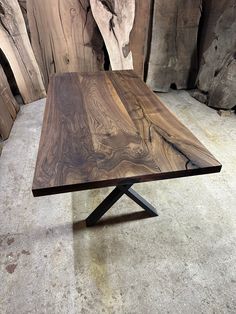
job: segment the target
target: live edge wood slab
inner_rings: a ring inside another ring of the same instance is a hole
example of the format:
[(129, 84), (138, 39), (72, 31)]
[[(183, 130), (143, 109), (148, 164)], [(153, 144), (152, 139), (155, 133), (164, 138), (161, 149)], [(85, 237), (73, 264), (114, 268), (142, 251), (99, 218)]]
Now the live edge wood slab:
[(215, 158), (160, 100), (133, 71), (117, 71), (86, 73), (70, 73), (54, 75), (50, 81), (38, 154), (32, 190), (34, 196), (38, 196), (110, 186), (125, 185), (141, 182), (173, 178), (217, 172), (221, 170), (221, 165)]

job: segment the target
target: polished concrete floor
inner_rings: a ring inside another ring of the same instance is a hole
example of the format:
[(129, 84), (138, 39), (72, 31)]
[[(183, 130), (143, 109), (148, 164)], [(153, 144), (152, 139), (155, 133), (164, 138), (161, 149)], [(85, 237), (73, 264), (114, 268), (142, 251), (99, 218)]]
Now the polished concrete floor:
[(10, 137), (4, 146), (0, 162), (0, 314), (53, 313), (90, 313), (94, 314), (107, 313), (135, 314), (178, 313), (184, 314), (215, 313), (236, 313), (236, 116), (221, 117), (213, 110), (191, 98), (187, 92), (174, 92), (160, 95), (165, 102), (223, 164), (222, 173), (140, 184), (134, 187), (159, 210), (159, 217), (147, 218), (136, 204), (124, 197), (111, 209), (101, 224), (93, 228), (85, 228), (84, 219), (108, 193), (111, 189), (105, 189), (34, 198), (31, 193), (31, 186), (39, 139), (45, 101), (43, 100), (23, 107), (15, 123)]

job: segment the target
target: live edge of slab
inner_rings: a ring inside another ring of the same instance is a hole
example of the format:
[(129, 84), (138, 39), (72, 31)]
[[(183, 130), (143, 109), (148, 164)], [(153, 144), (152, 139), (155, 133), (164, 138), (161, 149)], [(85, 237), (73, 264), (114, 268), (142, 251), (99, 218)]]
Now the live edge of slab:
[(160, 100), (132, 70), (126, 71), (116, 71), (85, 73), (73, 73), (57, 74), (52, 77), (50, 81), (34, 177), (32, 190), (34, 196), (39, 196), (126, 184), (174, 178), (218, 172), (221, 170), (221, 165), (215, 158)]

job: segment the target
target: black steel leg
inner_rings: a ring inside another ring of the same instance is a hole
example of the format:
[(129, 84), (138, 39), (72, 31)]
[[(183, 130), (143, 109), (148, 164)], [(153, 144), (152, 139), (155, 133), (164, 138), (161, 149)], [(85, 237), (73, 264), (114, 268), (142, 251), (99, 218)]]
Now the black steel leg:
[(158, 215), (154, 207), (130, 187), (134, 184), (129, 184), (125, 185), (120, 185), (115, 188), (102, 202), (86, 219), (86, 223), (87, 227), (95, 225), (98, 220), (102, 217), (123, 194), (125, 194), (144, 209), (150, 216), (158, 216)]
[(124, 189), (121, 190), (117, 187), (109, 194), (95, 210), (87, 217), (86, 221), (86, 225), (89, 226), (93, 226), (112, 206), (125, 192), (127, 190), (133, 185), (132, 184), (124, 186)]
[(139, 205), (151, 216), (158, 216), (158, 215), (155, 208), (141, 196), (135, 191), (131, 188), (124, 193), (129, 197), (135, 202)]

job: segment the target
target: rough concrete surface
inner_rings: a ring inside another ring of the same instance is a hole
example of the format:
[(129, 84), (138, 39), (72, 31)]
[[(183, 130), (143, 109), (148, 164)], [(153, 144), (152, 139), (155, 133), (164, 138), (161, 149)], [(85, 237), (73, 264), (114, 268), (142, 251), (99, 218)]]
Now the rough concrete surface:
[(156, 206), (160, 215), (154, 218), (148, 218), (134, 202), (124, 197), (109, 211), (98, 226), (86, 229), (84, 219), (108, 193), (110, 189), (101, 189), (36, 198), (31, 195), (31, 187), (39, 140), (44, 106), (44, 100), (23, 107), (18, 116), (9, 139), (5, 144), (0, 161), (0, 313), (8, 314), (43, 313), (123, 313), (127, 314), (186, 313), (236, 313), (236, 123), (236, 116), (220, 117), (217, 112), (198, 102), (183, 91), (160, 95), (165, 102), (223, 164), (222, 173), (138, 184), (134, 188)]

